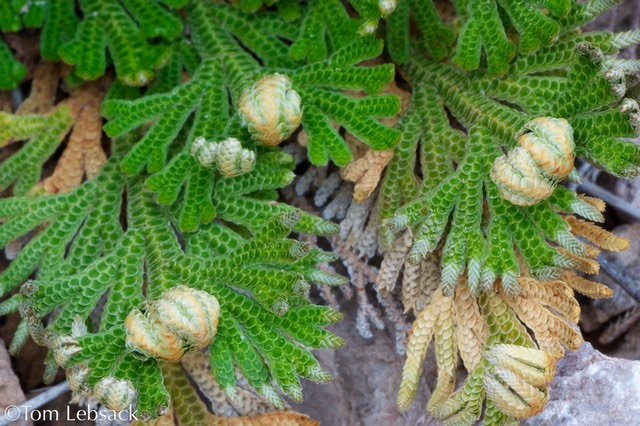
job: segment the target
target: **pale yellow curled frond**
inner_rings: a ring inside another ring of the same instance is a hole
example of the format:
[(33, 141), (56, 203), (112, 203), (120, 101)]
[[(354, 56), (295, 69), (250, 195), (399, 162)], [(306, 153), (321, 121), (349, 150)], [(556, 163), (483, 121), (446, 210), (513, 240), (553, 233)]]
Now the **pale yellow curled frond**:
[(252, 86), (244, 90), (240, 98), (238, 109), (240, 116), (259, 146), (274, 146), (286, 139), (297, 129), (300, 124), (302, 115), (301, 100), (299, 94), (293, 89), (291, 81), (287, 75), (275, 73), (263, 77)]
[(476, 300), (471, 293), (470, 289), (465, 285), (458, 285), (455, 292), (454, 306), (456, 315), (458, 342), (459, 352), (465, 367), (469, 371), (473, 371), (481, 362), (484, 349), (484, 345), (488, 332), (486, 323), (481, 313)]
[(555, 188), (555, 184), (546, 178), (536, 165), (534, 160), (528, 151), (520, 147), (516, 147), (505, 155), (496, 158), (493, 164), (490, 175), (492, 180), (498, 187), (504, 199), (514, 204), (521, 206), (529, 206), (549, 197), (553, 192)]
[(505, 414), (512, 417), (520, 418), (529, 417), (539, 413), (543, 410), (548, 400), (548, 393), (546, 389), (542, 390), (536, 388), (528, 384), (521, 378), (515, 375), (507, 373), (505, 378), (508, 379), (508, 382), (501, 381), (497, 376), (491, 373), (485, 373), (484, 384), (487, 398), (494, 402), (497, 407)]
[(368, 198), (377, 187), (386, 165), (390, 162), (393, 155), (393, 150), (373, 150), (369, 149), (364, 156), (348, 164), (342, 171), (342, 175), (345, 180), (355, 183), (353, 198), (356, 201), (361, 202)]
[(566, 271), (562, 279), (571, 287), (576, 291), (584, 295), (595, 299), (602, 298), (609, 298), (613, 297), (613, 290), (606, 285), (588, 280), (571, 271)]
[(537, 166), (546, 177), (553, 180), (558, 180), (568, 176), (574, 167), (575, 147), (572, 127), (566, 119), (549, 117), (537, 117), (529, 122), (521, 129), (517, 138), (518, 145), (526, 150), (534, 160)]
[(541, 388), (549, 385), (554, 378), (556, 365), (556, 359), (547, 352), (533, 348), (510, 344), (498, 344), (488, 350), (485, 355), (487, 360), (496, 368), (503, 368), (521, 376), (534, 386)]
[(398, 276), (411, 247), (412, 241), (411, 231), (405, 231), (396, 240), (393, 246), (386, 253), (383, 260), (375, 283), (376, 289), (382, 297), (386, 297), (388, 293), (395, 288)]
[(441, 292), (436, 292), (430, 304), (424, 310), (419, 313), (410, 330), (407, 342), (407, 358), (404, 365), (402, 379), (399, 390), (397, 399), (398, 405), (401, 409), (408, 409), (415, 396), (417, 387), (422, 370), (422, 366), (427, 350), (436, 330), (437, 323), (441, 310), (450, 308), (450, 301), (446, 300)]
[(433, 406), (442, 402), (448, 398), (453, 392), (455, 388), (455, 376), (458, 359), (457, 341), (456, 327), (453, 297), (444, 297), (440, 309), (435, 335), (435, 352), (438, 375), (437, 382), (427, 406), (428, 411)]
[(587, 257), (578, 256), (561, 247), (556, 247), (557, 251), (571, 260), (574, 266), (574, 268), (578, 270), (587, 274), (596, 274), (599, 272), (600, 266), (598, 262), (594, 259)]
[(592, 206), (601, 213), (603, 213), (606, 209), (606, 203), (602, 200), (598, 198), (594, 197), (587, 196), (583, 194), (579, 194), (578, 197), (579, 198), (583, 201), (591, 205)]
[(174, 362), (180, 361), (186, 352), (202, 349), (209, 345), (216, 334), (220, 307), (215, 297), (204, 291), (192, 289), (186, 286), (178, 286), (166, 291), (161, 298), (149, 304), (144, 313), (135, 307), (125, 319), (124, 325), (126, 336), (126, 349), (151, 358), (156, 358)]
[(541, 282), (531, 278), (522, 278), (518, 281), (521, 288), (521, 297), (528, 297), (543, 305), (550, 307), (557, 311), (570, 321), (576, 323), (580, 320), (580, 307), (575, 297), (573, 289), (567, 284), (560, 280)]
[(576, 235), (582, 237), (603, 249), (610, 251), (623, 251), (629, 249), (629, 240), (625, 239), (605, 230), (593, 223), (576, 218), (572, 216), (565, 216), (565, 219), (571, 227), (571, 232)]
[(553, 192), (558, 181), (566, 177), (573, 170), (575, 154), (575, 148), (572, 128), (568, 121), (562, 118), (546, 117), (537, 117), (524, 125), (517, 137), (518, 146), (512, 149), (505, 155), (497, 157), (494, 162), (490, 174), (492, 180), (498, 187), (503, 198), (514, 204), (522, 206), (529, 206), (549, 197)]

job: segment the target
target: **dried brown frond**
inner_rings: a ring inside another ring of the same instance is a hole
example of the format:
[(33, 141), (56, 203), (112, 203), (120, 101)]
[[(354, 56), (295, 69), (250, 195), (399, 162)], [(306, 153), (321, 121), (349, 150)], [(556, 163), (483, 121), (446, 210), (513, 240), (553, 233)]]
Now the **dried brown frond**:
[(193, 352), (183, 358), (182, 365), (185, 370), (193, 380), (204, 396), (210, 401), (213, 412), (218, 415), (226, 417), (237, 416), (252, 416), (277, 410), (276, 407), (271, 404), (252, 390), (244, 380), (239, 380), (236, 389), (237, 394), (231, 400), (224, 391), (218, 386), (212, 373), (209, 362), (209, 355), (202, 352)]
[(565, 249), (561, 247), (557, 247), (558, 252), (571, 259), (574, 265), (575, 269), (583, 272), (589, 274), (596, 274), (599, 272), (600, 266), (596, 260), (589, 257), (584, 257), (576, 255)]
[(576, 291), (586, 296), (597, 299), (600, 298), (609, 298), (613, 297), (613, 290), (606, 285), (588, 280), (568, 270), (561, 279)]
[(106, 155), (101, 145), (102, 133), (102, 118), (100, 114), (100, 105), (103, 94), (96, 83), (87, 83), (79, 88), (70, 98), (62, 103), (69, 105), (74, 122), (73, 127), (66, 146), (56, 166), (53, 174), (40, 183), (48, 193), (65, 193), (80, 185), (85, 175), (89, 179), (95, 177), (107, 159)]
[(539, 286), (536, 290), (530, 289), (529, 291), (515, 295), (507, 295), (500, 285), (499, 289), (500, 293), (507, 304), (511, 307), (518, 317), (528, 328), (532, 330), (540, 349), (550, 353), (557, 358), (564, 356), (564, 349), (562, 343), (572, 350), (577, 350), (583, 342), (581, 335), (561, 317), (556, 315), (543, 306), (538, 302), (530, 297), (530, 291), (541, 291), (540, 285), (545, 285), (535, 280), (526, 283), (532, 286)]
[(598, 256), (601, 252), (598, 248), (590, 244), (584, 244), (584, 246), (586, 250), (586, 256), (593, 259), (597, 258)]
[(318, 426), (320, 423), (303, 414), (292, 411), (278, 411), (250, 417), (246, 416), (226, 419), (218, 418), (218, 425), (231, 426)]
[(485, 342), (488, 332), (486, 322), (480, 311), (476, 298), (472, 295), (467, 285), (463, 283), (465, 285), (458, 285), (456, 289), (454, 301), (454, 307), (456, 316), (458, 341), (460, 356), (467, 371), (471, 372), (480, 364), (483, 355)]
[(629, 241), (610, 232), (605, 230), (591, 222), (585, 221), (569, 215), (564, 217), (571, 227), (571, 232), (575, 235), (582, 237), (603, 249), (610, 251), (623, 251), (629, 249)]
[(573, 289), (566, 283), (560, 280), (541, 282), (531, 278), (520, 278), (519, 283), (521, 290), (520, 296), (530, 298), (545, 306), (553, 308), (571, 322), (578, 323), (580, 316), (580, 307), (575, 297)]
[(58, 89), (61, 76), (61, 67), (59, 63), (55, 62), (42, 61), (36, 66), (31, 84), (31, 89), (29, 95), (20, 105), (16, 111), (17, 115), (36, 114), (44, 114), (51, 110), (54, 106), (56, 93)]
[(377, 187), (378, 183), (387, 164), (390, 162), (393, 155), (393, 150), (386, 150), (378, 151), (368, 150), (364, 156), (348, 164), (343, 170), (342, 175), (345, 180), (355, 183), (353, 199), (360, 202), (368, 198)]
[(386, 297), (388, 293), (394, 289), (401, 269), (404, 264), (412, 243), (412, 235), (410, 231), (405, 231), (396, 240), (392, 248), (386, 252), (385, 256), (380, 268), (375, 284), (375, 288), (382, 297)]

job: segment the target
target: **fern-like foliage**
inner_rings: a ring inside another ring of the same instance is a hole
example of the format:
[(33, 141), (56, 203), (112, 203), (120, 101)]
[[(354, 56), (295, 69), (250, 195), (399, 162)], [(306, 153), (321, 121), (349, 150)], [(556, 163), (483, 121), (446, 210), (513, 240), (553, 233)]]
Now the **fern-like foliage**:
[[(413, 270), (436, 251), (442, 264), (440, 286), (414, 324), (398, 403), (406, 407), (411, 401), (428, 344), (434, 338), (439, 369), (438, 384), (427, 409), (446, 424), (473, 424), (481, 414), (486, 392), (485, 424), (501, 424), (539, 412), (547, 402), (549, 377), (537, 379), (523, 364), (553, 373), (554, 360), (565, 352), (561, 344), (576, 350), (582, 339), (568, 324), (577, 320), (574, 289), (594, 297), (604, 297), (599, 284), (576, 278), (573, 268), (588, 273), (598, 272), (597, 249), (584, 241), (583, 225), (576, 226), (574, 214), (590, 221), (602, 222), (604, 205), (598, 200), (578, 195), (558, 183), (572, 170), (574, 157), (587, 161), (615, 176), (625, 178), (636, 177), (640, 166), (640, 147), (628, 139), (638, 136), (638, 104), (626, 96), (626, 71), (609, 55), (637, 41), (637, 32), (617, 33), (601, 32), (581, 33), (575, 29), (615, 2), (591, 1), (570, 10), (571, 2), (543, 2), (548, 13), (542, 13), (533, 2), (468, 2), (456, 2), (458, 16), (463, 18), (455, 50), (449, 49), (452, 27), (442, 23), (434, 7), (419, 9), (408, 1), (389, 20), (388, 45), (393, 58), (404, 63), (400, 71), (413, 88), (412, 105), (396, 127), (402, 134), (383, 182), (379, 198), (382, 240), (394, 256), (401, 254), (408, 234), (405, 270)], [(455, 364), (459, 356), (470, 373), (464, 386), (454, 394)], [(501, 27), (500, 10), (508, 16), (519, 35), (517, 53), (514, 41)], [(413, 14), (422, 31), (408, 51), (408, 19)], [(585, 238), (590, 242), (612, 251), (626, 248), (627, 242), (603, 243), (604, 239)], [(481, 63), (481, 49), (486, 53), (486, 68), (472, 73)], [(438, 61), (450, 56), (452, 65)], [(570, 164), (562, 173), (560, 164)], [(533, 332), (530, 337), (523, 325)]]
[[(325, 165), (330, 155), (337, 164), (345, 164), (352, 158), (350, 149), (331, 124), (332, 119), (376, 149), (390, 148), (396, 141), (400, 133), (378, 122), (373, 118), (397, 114), (399, 103), (395, 96), (377, 95), (354, 99), (336, 89), (364, 90), (371, 93), (377, 92), (393, 77), (394, 71), (390, 65), (355, 67), (357, 63), (381, 54), (382, 42), (371, 37), (358, 38), (335, 52), (325, 61), (297, 67), (298, 62), (290, 59), (286, 45), (278, 38), (289, 25), (269, 14), (252, 20), (227, 5), (193, 2), (187, 9), (187, 17), (192, 33), (193, 44), (200, 60), (191, 79), (184, 83), (173, 82), (176, 87), (169, 92), (157, 93), (134, 100), (109, 100), (104, 104), (103, 112), (110, 121), (104, 128), (109, 136), (119, 136), (150, 121), (154, 124), (125, 157), (122, 166), (125, 173), (132, 175), (139, 173), (146, 167), (152, 175), (147, 182), (150, 189), (158, 193), (158, 201), (166, 206), (176, 202), (184, 185), (183, 206), (181, 210), (180, 228), (184, 231), (192, 231), (215, 216), (215, 209), (210, 201), (212, 191), (224, 191), (225, 183), (220, 181), (214, 186), (214, 171), (197, 165), (190, 153), (193, 142), (201, 136), (217, 142), (231, 136), (243, 141), (248, 148), (255, 149), (255, 145), (236, 112), (240, 96), (260, 75), (268, 72), (261, 63), (290, 76), (294, 89), (301, 95), (304, 112), (301, 123), (309, 135), (309, 155), (312, 162)], [(284, 171), (269, 176), (270, 182), (251, 182), (252, 191), (270, 189), (289, 182), (293, 175)], [(169, 148), (177, 138), (184, 145), (174, 150), (173, 156), (169, 159)], [(261, 61), (256, 60), (234, 37), (246, 45)], [(279, 165), (258, 162), (258, 168), (268, 168)], [(180, 69), (180, 61), (176, 59), (175, 66)], [(180, 78), (177, 71), (173, 78)]]
[[(311, 305), (305, 297), (309, 288), (308, 281), (339, 284), (342, 278), (316, 270), (316, 264), (331, 261), (333, 256), (285, 237), (301, 220), (301, 213), (288, 208), (281, 213), (251, 210), (249, 239), (218, 223), (210, 223), (188, 238), (185, 249), (181, 248), (172, 225), (173, 215), (155, 203), (140, 177), (124, 178), (119, 171), (118, 156), (113, 156), (97, 178), (64, 195), (4, 199), (0, 212), (8, 220), (0, 227), (3, 244), (39, 226), (40, 230), (1, 277), (3, 294), (13, 289), (38, 268), (38, 278), (23, 285), (21, 293), (3, 303), (6, 311), (20, 307), (35, 339), (51, 348), (49, 380), (56, 369), (55, 360), (70, 371), (79, 364), (87, 371), (80, 382), (91, 392), (106, 376), (130, 382), (137, 395), (137, 408), (141, 414), (151, 418), (163, 413), (169, 405), (169, 396), (162, 384), (161, 371), (155, 358), (141, 359), (125, 347), (124, 320), (128, 313), (144, 301), (157, 299), (168, 289), (180, 284), (216, 295), (221, 307), (221, 318), (211, 351), (213, 368), (220, 386), (233, 396), (235, 387), (235, 367), (239, 368), (252, 386), (277, 405), (282, 405), (271, 381), (293, 398), (302, 399), (298, 376), (322, 382), (330, 379), (306, 348), (333, 348), (342, 345), (341, 339), (319, 328), (340, 319), (340, 315), (328, 309)], [(64, 338), (71, 336), (75, 321), (87, 321), (101, 299), (104, 303), (98, 328), (75, 339), (70, 355), (65, 355)], [(234, 206), (231, 195), (227, 209), (218, 209), (219, 217), (227, 223), (239, 223), (249, 219), (237, 214), (243, 198)], [(122, 193), (126, 188), (127, 230), (120, 226), (119, 218)], [(45, 328), (41, 322), (54, 311)], [(233, 194), (231, 189), (219, 192)]]
[[(47, 60), (62, 60), (70, 65), (74, 65), (74, 80), (94, 80), (104, 75), (108, 61), (112, 61), (119, 78), (127, 84), (135, 86), (145, 85), (153, 79), (156, 70), (166, 63), (169, 52), (168, 41), (182, 34), (183, 24), (175, 11), (186, 4), (185, 0), (150, 1), (129, 0), (121, 2), (117, 0), (100, 1), (90, 0), (65, 0), (57, 1), (47, 0), (37, 1), (25, 0), (2, 3), (0, 29), (5, 32), (14, 32), (23, 28), (42, 28), (40, 44), (41, 56)], [(1, 88), (14, 88), (26, 73), (14, 64), (3, 77), (5, 81)], [(7, 58), (2, 64), (11, 65), (8, 50), (4, 44), (0, 48)], [(76, 14), (80, 11), (82, 19)], [(158, 39), (165, 41), (157, 43)]]
[[(309, 283), (340, 285), (346, 280), (322, 267), (336, 256), (289, 237), (291, 232), (316, 236), (336, 233), (339, 227), (280, 201), (278, 191), (292, 181), (296, 164), (280, 145), (302, 128), (309, 161), (314, 165), (350, 166), (345, 175), (370, 175), (358, 194), (359, 201), (373, 193), (381, 171), (388, 164), (377, 198), (381, 242), (386, 251), (378, 279), (379, 294), (389, 294), (403, 266), (405, 306), (416, 311), (398, 402), (406, 408), (414, 396), (428, 346), (434, 341), (439, 377), (427, 410), (446, 424), (474, 424), (484, 411), (485, 424), (504, 424), (539, 412), (545, 406), (556, 360), (583, 340), (572, 325), (580, 317), (574, 291), (593, 297), (611, 297), (610, 290), (573, 272), (596, 273), (599, 249), (622, 250), (628, 243), (591, 223), (603, 221), (604, 202), (576, 194), (561, 184), (565, 178), (578, 180), (573, 161), (586, 161), (619, 178), (638, 175), (640, 148), (632, 141), (640, 124), (640, 108), (627, 89), (627, 76), (640, 71), (638, 61), (615, 59), (616, 52), (640, 41), (639, 31), (582, 33), (580, 27), (620, 1), (522, 0), (308, 0), (151, 0), (14, 0), (0, 3), (0, 29), (3, 33), (38, 32), (41, 61), (34, 73), (12, 55), (13, 36), (0, 40), (0, 89), (32, 92), (17, 112), (0, 112), (0, 146), (19, 143), (0, 165), (0, 190), (12, 195), (0, 201), (0, 245), (16, 256), (0, 276), (1, 314), (19, 311), (23, 317), (10, 347), (17, 353), (29, 335), (49, 349), (46, 377), (50, 381), (63, 366), (72, 390), (119, 410), (136, 400), (138, 415), (151, 420), (171, 410), (185, 424), (218, 420), (200, 405), (189, 414), (184, 406), (195, 397), (177, 364), (187, 353), (208, 349), (216, 384), (232, 398), (236, 395), (236, 370), (274, 406), (283, 407), (280, 392), (301, 401), (300, 377), (322, 383), (330, 379), (309, 350), (340, 347), (342, 340), (322, 328), (340, 319), (339, 313), (308, 301)], [(456, 391), (456, 366), (461, 358), (470, 375)], [(358, 139), (368, 147), (367, 155), (352, 164)], [(409, 93), (411, 102), (380, 92)], [(384, 63), (383, 38), (392, 63)], [(64, 61), (65, 70), (45, 61)], [(393, 83), (397, 66), (402, 78)]]

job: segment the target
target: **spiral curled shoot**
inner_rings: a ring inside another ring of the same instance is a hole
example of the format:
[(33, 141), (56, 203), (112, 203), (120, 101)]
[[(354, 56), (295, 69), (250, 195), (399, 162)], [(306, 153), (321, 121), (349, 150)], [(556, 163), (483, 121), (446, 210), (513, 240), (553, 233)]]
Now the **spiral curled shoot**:
[(526, 124), (519, 133), (517, 139), (518, 145), (507, 154), (495, 159), (491, 172), (491, 178), (499, 188), (503, 198), (514, 204), (522, 206), (529, 206), (549, 197), (553, 192), (558, 182), (569, 175), (573, 169), (575, 154), (575, 146), (573, 138), (573, 129), (567, 120), (561, 118), (543, 117), (538, 117)]
[(241, 96), (238, 110), (249, 131), (258, 144), (264, 146), (276, 146), (286, 139), (299, 127), (302, 116), (301, 99), (297, 92), (292, 88), (291, 80), (287, 75), (275, 73), (263, 77), (252, 86), (244, 90)]
[(205, 291), (195, 290), (185, 286), (178, 286), (165, 292), (161, 298), (147, 305), (144, 312), (138, 309), (133, 309), (125, 320), (126, 344), (127, 349), (148, 358), (156, 358), (178, 363), (187, 352), (205, 348), (211, 343), (216, 333), (220, 309), (217, 299)]
[(243, 148), (241, 142), (237, 139), (231, 137), (219, 142), (206, 141), (202, 136), (194, 140), (190, 150), (191, 154), (196, 160), (200, 164), (205, 167), (212, 168), (217, 168), (222, 175), (228, 177), (233, 177), (245, 174), (253, 170), (255, 164), (256, 154), (251, 150)]

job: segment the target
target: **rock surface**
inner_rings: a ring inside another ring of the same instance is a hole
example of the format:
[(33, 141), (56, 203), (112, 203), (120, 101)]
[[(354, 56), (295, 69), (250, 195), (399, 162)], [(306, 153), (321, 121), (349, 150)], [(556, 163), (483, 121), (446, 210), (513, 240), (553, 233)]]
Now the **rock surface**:
[[(5, 409), (9, 406), (15, 405), (19, 405), (25, 401), (26, 399), (17, 376), (13, 371), (11, 361), (3, 340), (0, 338), (0, 414), (3, 414)], [(34, 424), (30, 421), (20, 420), (11, 423), (15, 426), (26, 426)]]
[(346, 318), (331, 328), (333, 332), (344, 338), (347, 342), (346, 346), (335, 351), (314, 351), (321, 364), (334, 378), (334, 382), (324, 385), (317, 385), (307, 381), (303, 383), (305, 400), (303, 404), (292, 404), (293, 409), (304, 413), (328, 426), (348, 425), (353, 426), (363, 425), (382, 426), (414, 426), (439, 425), (434, 419), (426, 414), (426, 403), (430, 395), (430, 387), (427, 381), (432, 382), (437, 372), (432, 351), (428, 354), (416, 399), (410, 409), (404, 412), (399, 410), (396, 403), (396, 398), (405, 357), (395, 353), (395, 338), (391, 335), (392, 325), (381, 331), (375, 331), (373, 339), (365, 339), (360, 336), (354, 325), (356, 308), (354, 304), (346, 301), (341, 301), (341, 310), (346, 313)]
[(523, 421), (522, 425), (533, 426), (560, 425), (565, 426), (597, 425), (620, 426), (637, 425), (640, 418), (640, 362), (607, 357), (593, 348), (590, 343), (584, 343), (580, 350), (574, 353), (570, 352), (559, 362), (555, 379), (550, 389), (551, 399), (543, 413), (535, 417)]

